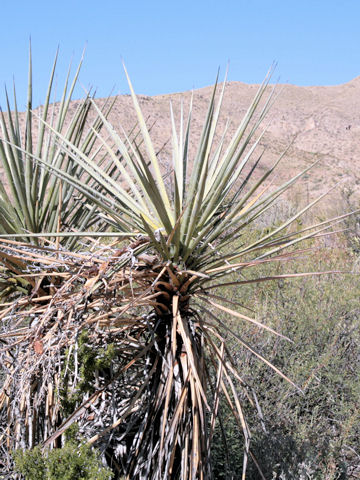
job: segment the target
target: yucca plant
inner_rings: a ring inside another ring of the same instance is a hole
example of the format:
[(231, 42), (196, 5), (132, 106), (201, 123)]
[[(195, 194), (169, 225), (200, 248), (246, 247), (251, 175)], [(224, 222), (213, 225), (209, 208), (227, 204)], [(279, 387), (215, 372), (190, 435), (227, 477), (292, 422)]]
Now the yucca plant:
[[(249, 455), (257, 462), (251, 451), (249, 432), (241, 401), (247, 389), (226, 348), (226, 336), (230, 335), (283, 378), (292, 383), (277, 367), (269, 362), (234, 330), (223, 318), (225, 314), (254, 328), (264, 329), (287, 340), (283, 335), (251, 317), (241, 302), (241, 286), (272, 280), (280, 277), (256, 277), (256, 267), (265, 263), (286, 261), (297, 253), (299, 243), (326, 231), (341, 218), (300, 229), (292, 227), (300, 216), (322, 199), (322, 195), (288, 219), (265, 233), (259, 232), (256, 240), (246, 243), (246, 233), (291, 185), (310, 169), (312, 165), (277, 188), (271, 182), (271, 175), (285, 153), (265, 173), (256, 174), (262, 156), (255, 153), (265, 130), (256, 135), (274, 98), (267, 75), (242, 121), (228, 142), (226, 130), (216, 142), (216, 130), (226, 81), (219, 92), (215, 84), (195, 157), (190, 158), (191, 103), (186, 121), (181, 107), (179, 131), (171, 108), (172, 140), (172, 174), (165, 178), (129, 78), (129, 84), (143, 143), (130, 140), (124, 131), (117, 133), (94, 101), (90, 100), (108, 136), (91, 130), (105, 151), (112, 170), (103, 168), (68, 136), (42, 118), (41, 125), (51, 135), (60, 152), (92, 180), (85, 183), (71, 171), (29, 149), (22, 149), (27, 159), (43, 172), (53, 174), (100, 212), (100, 218), (114, 230), (107, 235), (120, 238), (122, 242), (97, 246), (96, 250), (76, 254), (62, 251), (61, 258), (50, 248), (52, 274), (60, 278), (51, 297), (36, 299), (36, 295), (17, 304), (4, 304), (1, 319), (21, 318), (23, 329), (4, 335), (7, 349), (16, 348), (18, 353), (16, 361), (3, 360), (12, 375), (4, 384), (0, 406), (7, 407), (8, 429), (6, 433), (13, 441), (12, 448), (27, 447), (42, 442), (44, 447), (56, 444), (72, 423), (77, 422), (90, 443), (99, 446), (116, 473), (130, 479), (211, 479), (211, 444), (217, 419), (220, 395), (224, 396), (244, 436), (245, 449), (242, 478), (245, 478)], [(79, 378), (79, 332), (86, 332), (88, 348), (104, 353), (110, 342), (114, 349), (109, 365), (97, 368), (92, 388)], [(239, 287), (239, 302), (216, 294), (216, 288), (232, 284)], [(33, 265), (44, 267), (45, 252), (34, 245), (32, 251)], [(65, 412), (64, 403), (69, 391), (85, 394), (73, 398), (72, 412)], [(18, 260), (28, 256), (28, 246), (16, 245)], [(15, 253), (15, 247), (6, 239), (1, 250)], [(15, 367), (20, 361), (27, 366), (26, 376)], [(40, 409), (35, 417), (29, 414), (35, 406)], [(288, 274), (280, 278), (295, 277), (304, 274)], [(46, 232), (50, 237), (57, 229)]]
[[(84, 183), (92, 181), (71, 157), (59, 149), (56, 139), (46, 132), (45, 122), (47, 122), (69, 142), (81, 152), (101, 164), (101, 152), (95, 144), (96, 134), (101, 130), (102, 122), (95, 114), (90, 122), (91, 99), (89, 95), (75, 104), (71, 102), (82, 64), (82, 58), (71, 81), (68, 71), (60, 101), (56, 103), (54, 83), (58, 55), (57, 51), (54, 61), (44, 104), (36, 110), (33, 109), (32, 58), (30, 47), (29, 60), (28, 94), (26, 110), (23, 114), (18, 112), (16, 93), (14, 85), (13, 107), (12, 111), (9, 95), (5, 88), (5, 96), (7, 113), (1, 112), (0, 164), (4, 172), (4, 177), (0, 179), (0, 232), (4, 234), (15, 234), (32, 242), (38, 243), (38, 237), (27, 237), (26, 233), (59, 232), (65, 227), (81, 231), (90, 227), (94, 221), (94, 211), (88, 206), (76, 200), (73, 187), (67, 183), (61, 182), (51, 171), (43, 169), (40, 164), (34, 163), (32, 155), (44, 160), (50, 165), (58, 168)], [(109, 114), (113, 102), (109, 100), (104, 103), (102, 111), (105, 117)], [(67, 238), (61, 241), (68, 246), (74, 244), (73, 239)]]
[[(29, 60), (28, 93), (26, 111), (21, 114), (18, 110), (16, 93), (14, 85), (13, 111), (7, 90), (5, 88), (6, 113), (0, 110), (0, 165), (3, 170), (3, 176), (0, 180), (0, 234), (14, 234), (23, 239), (36, 244), (47, 244), (52, 241), (60, 243), (53, 238), (41, 239), (41, 232), (59, 232), (65, 228), (75, 232), (90, 228), (94, 222), (99, 220), (95, 213), (95, 209), (77, 198), (71, 185), (64, 183), (50, 171), (33, 162), (31, 154), (43, 159), (50, 164), (59, 168), (85, 183), (91, 180), (81, 168), (73, 162), (71, 157), (60, 150), (54, 138), (47, 133), (44, 122), (48, 122), (70, 142), (86, 155), (96, 159), (101, 165), (101, 152), (95, 144), (95, 132), (99, 132), (103, 123), (96, 114), (90, 123), (91, 102), (89, 94), (74, 106), (71, 101), (82, 64), (81, 60), (71, 81), (69, 69), (61, 96), (60, 102), (55, 103), (54, 83), (58, 56), (58, 51), (54, 61), (44, 104), (33, 111), (32, 57), (30, 47)], [(34, 282), (11, 276), (20, 273), (24, 266), (19, 267), (11, 256), (2, 254), (0, 261), (6, 269), (1, 275), (1, 282), (4, 288), (0, 289), (0, 299), (17, 290), (21, 292), (24, 288), (28, 289), (34, 286)], [(76, 237), (68, 237), (61, 240), (61, 244), (69, 248), (75, 248)], [(103, 112), (107, 117), (113, 102), (108, 101), (104, 103)], [(37, 233), (38, 237), (28, 237), (27, 233)]]

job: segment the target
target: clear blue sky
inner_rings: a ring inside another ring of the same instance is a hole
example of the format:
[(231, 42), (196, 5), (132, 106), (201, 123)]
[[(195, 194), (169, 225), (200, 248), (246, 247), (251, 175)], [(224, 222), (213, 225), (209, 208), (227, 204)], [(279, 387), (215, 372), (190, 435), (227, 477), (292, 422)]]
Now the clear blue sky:
[[(0, 81), (10, 87), (14, 74), (19, 100), (19, 109), (25, 105), (27, 76), (28, 38), (32, 37), (35, 103), (42, 102), (56, 48), (60, 45), (60, 59), (58, 73), (59, 87), (63, 82), (66, 68), (72, 57), (76, 63), (80, 59), (82, 51), (86, 45), (85, 61), (81, 76), (81, 84), (97, 87), (98, 96), (106, 96), (114, 85), (116, 93), (126, 93), (127, 89), (121, 65), (124, 59), (137, 93), (152, 95), (202, 87), (213, 83), (219, 65), (223, 73), (230, 61), (229, 79), (251, 83), (259, 83), (274, 59), (278, 64), (276, 76), (280, 76), (280, 81), (301, 85), (330, 85), (344, 83), (360, 74), (360, 0), (166, 0), (96, 0), (25, 0), (1, 0), (0, 54)], [(0, 101), (3, 107), (3, 94), (0, 90)], [(75, 96), (81, 96), (82, 92), (78, 90)]]

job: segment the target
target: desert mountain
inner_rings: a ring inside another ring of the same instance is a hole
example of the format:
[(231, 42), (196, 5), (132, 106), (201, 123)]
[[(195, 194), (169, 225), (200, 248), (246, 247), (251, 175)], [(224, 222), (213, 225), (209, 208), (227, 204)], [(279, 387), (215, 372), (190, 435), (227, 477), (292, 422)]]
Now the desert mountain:
[[(270, 165), (285, 149), (291, 145), (278, 170), (278, 176), (274, 181), (278, 183), (318, 159), (318, 163), (302, 182), (302, 188), (299, 187), (299, 194), (312, 197), (341, 181), (331, 198), (340, 200), (340, 191), (344, 188), (354, 191), (353, 197), (359, 199), (360, 193), (360, 76), (348, 83), (335, 86), (324, 86), (302, 87), (291, 85), (276, 85), (278, 94), (265, 125), (267, 130), (260, 143), (259, 153), (264, 150), (263, 167)], [(185, 92), (151, 97), (139, 95), (140, 104), (149, 125), (153, 125), (151, 133), (158, 149), (162, 149), (159, 156), (165, 166), (171, 154), (171, 144), (170, 101), (175, 112), (179, 112), (182, 102), (186, 113), (191, 97), (191, 92)], [(259, 86), (236, 82), (229, 82), (226, 86), (221, 116), (218, 129), (219, 135), (224, 129), (229, 120), (229, 135), (235, 130), (246, 111)], [(192, 154), (194, 154), (201, 132), (202, 123), (206, 114), (208, 103), (213, 87), (205, 87), (194, 92), (191, 136)], [(120, 96), (115, 105), (110, 119), (115, 129), (120, 125), (129, 130), (136, 123), (130, 96)]]
[[(264, 124), (267, 128), (258, 148), (259, 154), (264, 151), (259, 170), (269, 167), (285, 149), (290, 146), (278, 170), (274, 183), (279, 183), (318, 159), (319, 163), (305, 176), (296, 189), (295, 201), (307, 201), (325, 191), (340, 181), (341, 183), (324, 203), (332, 203), (332, 209), (341, 208), (341, 192), (345, 188), (352, 192), (352, 200), (358, 202), (360, 195), (360, 76), (345, 84), (334, 86), (321, 86), (301, 87), (293, 85), (276, 85), (277, 96), (267, 120)], [(178, 120), (182, 103), (186, 118), (192, 92), (184, 92), (150, 97), (142, 95), (138, 96), (141, 108), (149, 126), (151, 125), (151, 135), (159, 152), (159, 158), (166, 171), (171, 155), (171, 139), (170, 102)], [(218, 128), (218, 139), (229, 121), (228, 136), (235, 130), (241, 120), (257, 90), (259, 85), (250, 85), (239, 82), (228, 82), (226, 86), (221, 117)], [(190, 156), (195, 153), (213, 86), (194, 91)], [(121, 133), (121, 127), (128, 132), (134, 127), (136, 120), (130, 95), (119, 95), (109, 118), (114, 128)], [(105, 99), (98, 99), (99, 106), (104, 103)], [(76, 108), (76, 100), (71, 108)]]

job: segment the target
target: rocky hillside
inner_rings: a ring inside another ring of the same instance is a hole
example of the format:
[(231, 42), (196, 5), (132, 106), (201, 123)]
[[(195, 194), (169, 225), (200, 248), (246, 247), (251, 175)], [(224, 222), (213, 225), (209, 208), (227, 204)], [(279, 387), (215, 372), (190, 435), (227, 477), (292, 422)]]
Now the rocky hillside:
[[(271, 164), (287, 147), (291, 145), (273, 183), (279, 183), (319, 158), (319, 162), (294, 191), (295, 201), (307, 200), (339, 182), (340, 184), (324, 203), (333, 210), (342, 209), (341, 190), (350, 188), (353, 203), (357, 203), (360, 196), (360, 76), (344, 85), (329, 86), (300, 87), (292, 85), (280, 85), (276, 87), (278, 94), (268, 118), (267, 130), (260, 143), (259, 152), (265, 150), (261, 168)], [(147, 122), (151, 126), (151, 135), (160, 153), (161, 162), (166, 170), (171, 156), (171, 145), (170, 100), (178, 118), (182, 102), (186, 115), (192, 92), (184, 92), (151, 97), (139, 95), (140, 104)], [(229, 120), (228, 136), (236, 128), (257, 90), (258, 86), (235, 82), (229, 82), (226, 87), (221, 116), (218, 129), (219, 137)], [(205, 87), (194, 92), (190, 154), (194, 154), (201, 132), (202, 123), (205, 116), (212, 87)], [(119, 95), (110, 116), (110, 120), (116, 130), (121, 125), (125, 131), (131, 130), (135, 123), (135, 116), (130, 95)], [(105, 99), (98, 99), (100, 105)]]
[[(339, 200), (342, 188), (354, 190), (353, 199), (359, 199), (360, 192), (360, 76), (347, 84), (335, 86), (300, 87), (292, 85), (277, 85), (278, 95), (273, 105), (268, 119), (267, 130), (261, 142), (260, 150), (265, 149), (263, 166), (270, 165), (290, 144), (291, 146), (278, 171), (278, 175), (274, 182), (278, 183), (317, 159), (321, 160), (303, 181), (303, 188), (299, 189), (303, 195), (310, 196), (324, 191), (336, 183), (341, 182), (331, 197)], [(179, 112), (182, 101), (186, 113), (192, 92), (185, 92), (151, 97), (140, 96), (140, 103), (149, 125), (153, 125), (152, 134), (158, 148), (164, 147), (159, 155), (165, 165), (171, 153), (171, 142), (167, 143), (170, 138), (169, 104), (171, 100), (175, 112)], [(257, 90), (258, 86), (235, 82), (229, 82), (226, 86), (221, 117), (218, 132), (222, 132), (228, 120), (230, 121), (229, 134), (236, 128)], [(194, 92), (192, 131), (192, 153), (194, 153), (201, 131), (202, 122), (205, 116), (212, 87), (206, 87)], [(134, 125), (135, 118), (129, 96), (119, 96), (110, 119), (115, 128), (120, 124), (129, 129)]]

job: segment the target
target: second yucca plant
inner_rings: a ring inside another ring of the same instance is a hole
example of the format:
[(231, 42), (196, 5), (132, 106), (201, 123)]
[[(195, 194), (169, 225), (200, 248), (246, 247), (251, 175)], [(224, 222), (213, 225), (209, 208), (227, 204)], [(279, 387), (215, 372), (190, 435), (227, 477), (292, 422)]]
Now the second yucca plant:
[[(241, 377), (234, 367), (225, 342), (225, 335), (232, 335), (241, 347), (249, 350), (278, 374), (290, 381), (223, 320), (224, 314), (279, 335), (269, 327), (248, 316), (241, 304), (216, 294), (216, 288), (230, 285), (242, 285), (270, 280), (277, 277), (246, 278), (245, 272), (267, 262), (284, 260), (295, 254), (297, 244), (329, 228), (330, 221), (295, 231), (289, 228), (300, 216), (323, 197), (317, 199), (281, 224), (249, 243), (243, 242), (244, 232), (272, 207), (277, 198), (312, 166), (279, 187), (271, 188), (270, 177), (281, 158), (262, 175), (253, 175), (262, 157), (254, 155), (263, 133), (255, 136), (273, 100), (273, 90), (269, 95), (269, 75), (261, 86), (241, 123), (226, 145), (227, 131), (215, 142), (217, 125), (225, 86), (214, 88), (197, 151), (193, 159), (189, 156), (191, 117), (191, 104), (186, 121), (181, 108), (179, 129), (171, 108), (172, 138), (172, 174), (165, 178), (129, 78), (129, 84), (141, 134), (141, 147), (123, 132), (117, 133), (96, 104), (92, 102), (107, 134), (94, 133), (107, 158), (106, 168), (99, 165), (60, 132), (43, 120), (44, 125), (54, 136), (59, 147), (93, 181), (85, 183), (35, 154), (31, 154), (32, 161), (76, 189), (90, 208), (96, 207), (99, 216), (123, 242), (115, 248), (104, 244), (103, 251), (111, 251), (105, 259), (99, 254), (95, 269), (85, 268), (97, 255), (84, 254), (84, 264), (71, 267), (72, 274), (62, 273), (64, 280), (54, 297), (40, 313), (41, 340), (34, 348), (38, 355), (46, 355), (51, 349), (68, 347), (77, 342), (77, 336), (55, 345), (51, 335), (45, 335), (61, 323), (68, 326), (77, 319), (76, 333), (97, 324), (93, 338), (102, 338), (100, 332), (110, 332), (117, 348), (114, 357), (131, 359), (121, 373), (137, 369), (135, 377), (128, 375), (129, 384), (119, 382), (119, 374), (111, 377), (102, 387), (118, 404), (106, 426), (83, 428), (91, 444), (102, 445), (110, 464), (130, 479), (211, 479), (211, 443), (216, 423), (220, 396), (224, 396), (244, 435), (245, 450), (242, 475), (244, 479), (248, 458), (251, 454), (250, 435), (238, 392)], [(68, 418), (62, 417), (62, 427), (46, 431), (50, 435), (42, 440), (46, 446), (55, 441), (78, 417), (90, 400), (85, 399)], [(29, 334), (23, 341), (39, 342), (39, 336)], [(61, 261), (53, 268), (61, 272)], [(71, 287), (74, 301), (69, 304)], [(116, 179), (109, 173), (117, 171)]]

